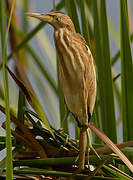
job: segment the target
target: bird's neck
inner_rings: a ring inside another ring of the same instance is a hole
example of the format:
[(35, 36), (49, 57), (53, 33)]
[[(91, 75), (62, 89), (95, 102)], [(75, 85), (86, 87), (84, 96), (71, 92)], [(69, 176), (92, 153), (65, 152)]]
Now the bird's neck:
[(75, 34), (76, 32), (75, 27), (73, 26), (64, 26), (66, 27), (54, 28), (54, 33), (58, 32), (62, 30), (65, 31), (69, 31), (71, 33)]

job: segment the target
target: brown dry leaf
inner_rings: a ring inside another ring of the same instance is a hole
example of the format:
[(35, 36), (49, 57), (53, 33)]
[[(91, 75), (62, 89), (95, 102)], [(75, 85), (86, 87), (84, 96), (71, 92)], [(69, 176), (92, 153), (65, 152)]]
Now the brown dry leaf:
[(105, 134), (105, 133), (100, 130), (94, 123), (89, 123), (89, 127), (101, 140), (105, 142), (110, 149), (112, 149), (112, 151), (118, 155), (118, 156), (126, 165), (131, 171), (132, 173), (133, 171), (133, 166), (132, 164), (127, 158), (118, 148)]
[(34, 93), (35, 92), (33, 92), (22, 82), (17, 78), (15, 74), (11, 71), (7, 65), (6, 66), (6, 67), (9, 73), (19, 87), (25, 95), (27, 99), (27, 100), (34, 110), (38, 115), (40, 119), (41, 119), (45, 126), (49, 131), (53, 137), (55, 137), (53, 132), (48, 121), (44, 110), (40, 102)]

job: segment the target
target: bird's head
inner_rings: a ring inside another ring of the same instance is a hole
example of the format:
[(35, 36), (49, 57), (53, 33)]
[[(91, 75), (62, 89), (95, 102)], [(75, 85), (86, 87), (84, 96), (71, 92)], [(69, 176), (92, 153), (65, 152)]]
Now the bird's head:
[(54, 11), (52, 12), (50, 12), (46, 14), (38, 13), (27, 13), (28, 16), (36, 18), (41, 20), (50, 24), (57, 30), (60, 28), (66, 28), (70, 30), (71, 31), (75, 31), (74, 25), (72, 21), (69, 16), (62, 12)]

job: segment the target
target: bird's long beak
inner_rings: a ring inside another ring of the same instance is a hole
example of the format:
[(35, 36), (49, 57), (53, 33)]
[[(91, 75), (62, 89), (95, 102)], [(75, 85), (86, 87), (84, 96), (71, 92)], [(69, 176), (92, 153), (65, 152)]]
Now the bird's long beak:
[(46, 22), (51, 23), (53, 21), (53, 17), (47, 14), (33, 13), (26, 13), (27, 16), (33, 17), (41, 20)]

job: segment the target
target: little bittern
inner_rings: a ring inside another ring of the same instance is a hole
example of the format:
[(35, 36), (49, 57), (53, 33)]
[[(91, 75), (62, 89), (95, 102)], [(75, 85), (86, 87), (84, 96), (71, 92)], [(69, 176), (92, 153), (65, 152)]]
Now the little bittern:
[(55, 11), (56, 12), (50, 12), (46, 14), (32, 13), (28, 13), (29, 16), (37, 18), (50, 24), (54, 27), (54, 39), (57, 53), (59, 62), (59, 78), (66, 105), (68, 109), (74, 116), (77, 121), (80, 128), (79, 153), (79, 163), (78, 168), (83, 170), (85, 161), (86, 141), (86, 134), (89, 121), (93, 112), (96, 96), (96, 71), (93, 58), (91, 53), (84, 39), (80, 34), (76, 33), (74, 25), (72, 21), (69, 16), (64, 13)]

